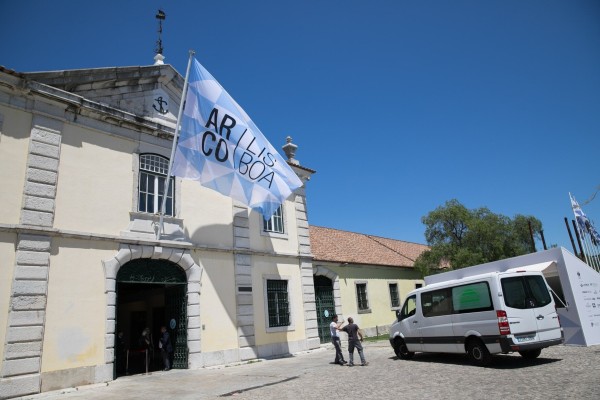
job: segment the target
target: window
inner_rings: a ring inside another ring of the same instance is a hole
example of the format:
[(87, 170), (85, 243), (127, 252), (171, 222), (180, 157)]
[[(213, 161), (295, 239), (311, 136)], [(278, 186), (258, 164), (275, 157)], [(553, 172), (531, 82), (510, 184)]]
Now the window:
[(489, 311), (493, 310), (493, 306), (489, 286), (487, 282), (480, 282), (452, 288), (453, 307), (455, 313), (463, 313), (485, 311)]
[[(139, 187), (139, 192), (138, 211), (149, 213), (159, 213), (162, 206), (166, 178), (168, 171), (169, 160), (161, 156), (152, 154), (143, 154), (140, 156)], [(173, 201), (174, 179), (171, 178), (165, 206), (165, 215), (173, 216)]]
[(266, 283), (267, 289), (268, 321), (268, 327), (281, 327), (290, 325), (290, 311), (288, 295), (288, 280), (281, 280), (267, 279)]
[(389, 286), (390, 297), (391, 305), (392, 308), (396, 308), (400, 306), (400, 302), (398, 288), (398, 284), (396, 283), (390, 283)]
[(357, 283), (356, 286), (356, 293), (357, 299), (358, 311), (370, 311), (369, 308), (367, 293), (367, 284), (365, 283)]
[(506, 278), (501, 279), (502, 290), (505, 304), (510, 308), (524, 309), (547, 306), (551, 301), (551, 298), (543, 277), (536, 275), (525, 276)]
[(480, 312), (493, 310), (493, 306), (489, 286), (487, 282), (478, 282), (469, 284), (423, 292), (421, 295), (421, 302), (422, 312), (425, 317), (431, 317), (462, 313)]
[(284, 230), (284, 226), (283, 213), (282, 209), (283, 205), (280, 205), (270, 219), (264, 221), (264, 231), (267, 232), (281, 233), (281, 234), (285, 233)]
[(431, 317), (435, 316), (448, 315), (452, 313), (452, 295), (450, 289), (441, 289), (429, 292), (425, 292), (421, 294), (421, 302), (422, 312), (425, 317)]
[(413, 295), (406, 299), (400, 314), (398, 318), (398, 322), (413, 315), (416, 313), (416, 295)]

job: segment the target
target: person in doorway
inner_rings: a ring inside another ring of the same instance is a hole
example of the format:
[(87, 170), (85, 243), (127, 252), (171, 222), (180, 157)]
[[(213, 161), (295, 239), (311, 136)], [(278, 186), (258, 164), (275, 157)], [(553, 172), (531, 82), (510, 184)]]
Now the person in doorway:
[(141, 367), (142, 370), (148, 371), (149, 366), (150, 362), (154, 359), (154, 350), (153, 339), (148, 326), (142, 332), (138, 340), (138, 345), (139, 347), (137, 353), (144, 356)]
[(126, 345), (123, 331), (119, 331), (117, 337), (115, 345), (116, 349), (117, 373), (121, 375), (126, 373), (126, 353), (127, 349)]
[(150, 329), (146, 327), (142, 332), (142, 333), (139, 339), (139, 347), (142, 349), (148, 350), (152, 348), (152, 339), (150, 333)]
[(332, 343), (334, 346), (336, 354), (335, 357), (334, 364), (338, 364), (342, 366), (348, 362), (344, 360), (343, 355), (341, 348), (341, 343), (340, 338), (338, 332), (341, 325), (343, 321), (338, 323), (338, 316), (334, 314), (332, 318), (332, 321), (330, 325), (330, 330)]
[(354, 322), (352, 317), (348, 317), (348, 325), (347, 325), (340, 329), (348, 334), (349, 366), (354, 366), (353, 358), (354, 356), (354, 349), (356, 348), (360, 357), (362, 366), (367, 366), (368, 364), (365, 359), (362, 345), (363, 337), (362, 333), (359, 327)]
[(170, 361), (171, 357), (171, 353), (173, 352), (173, 348), (171, 343), (170, 336), (165, 326), (161, 326), (161, 335), (159, 343), (159, 348), (160, 348), (164, 366), (164, 371), (167, 371), (171, 369)]

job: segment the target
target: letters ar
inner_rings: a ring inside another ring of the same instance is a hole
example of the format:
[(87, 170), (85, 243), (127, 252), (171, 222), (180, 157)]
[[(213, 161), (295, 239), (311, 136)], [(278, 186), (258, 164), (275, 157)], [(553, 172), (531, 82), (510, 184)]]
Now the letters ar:
[[(205, 124), (205, 128), (210, 129), (204, 132), (202, 138), (202, 151), (205, 156), (209, 157), (213, 156), (216, 161), (224, 163), (229, 159), (229, 148), (227, 142), (230, 140), (233, 128), (238, 124), (233, 117), (225, 113), (222, 118), (219, 118), (219, 109), (213, 108)], [(258, 153), (255, 143), (256, 139), (254, 137), (248, 143), (242, 146), (243, 152), (239, 158), (237, 168), (239, 173), (249, 178), (250, 180), (259, 182), (264, 180), (270, 189), (274, 177), (274, 173), (271, 169), (275, 164), (276, 160), (275, 156), (264, 147)], [(235, 147), (237, 149), (241, 142), (247, 131), (246, 129), (239, 138)]]

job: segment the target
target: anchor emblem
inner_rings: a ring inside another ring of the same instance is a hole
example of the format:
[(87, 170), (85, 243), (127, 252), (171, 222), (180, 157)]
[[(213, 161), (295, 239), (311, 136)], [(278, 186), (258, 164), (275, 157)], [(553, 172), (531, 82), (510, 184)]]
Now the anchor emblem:
[(164, 101), (162, 96), (160, 96), (157, 98), (153, 100), (157, 103), (159, 108), (157, 108), (156, 104), (153, 104), (153, 108), (158, 112), (162, 114), (166, 114), (168, 111), (168, 109), (162, 106), (167, 106), (168, 104), (166, 100), (165, 99)]

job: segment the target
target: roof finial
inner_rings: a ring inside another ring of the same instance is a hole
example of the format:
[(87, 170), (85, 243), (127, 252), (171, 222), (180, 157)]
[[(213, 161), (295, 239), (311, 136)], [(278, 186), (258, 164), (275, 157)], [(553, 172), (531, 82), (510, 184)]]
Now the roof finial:
[(292, 138), (291, 136), (287, 136), (286, 141), (287, 142), (282, 148), (288, 158), (288, 162), (295, 165), (299, 165), (299, 161), (294, 158), (298, 146), (292, 143)]
[(165, 12), (159, 9), (155, 17), (159, 22), (157, 46), (155, 50), (156, 55), (154, 56), (155, 64), (153, 65), (164, 65), (163, 59), (164, 60), (162, 42), (162, 21), (165, 20), (166, 16)]

